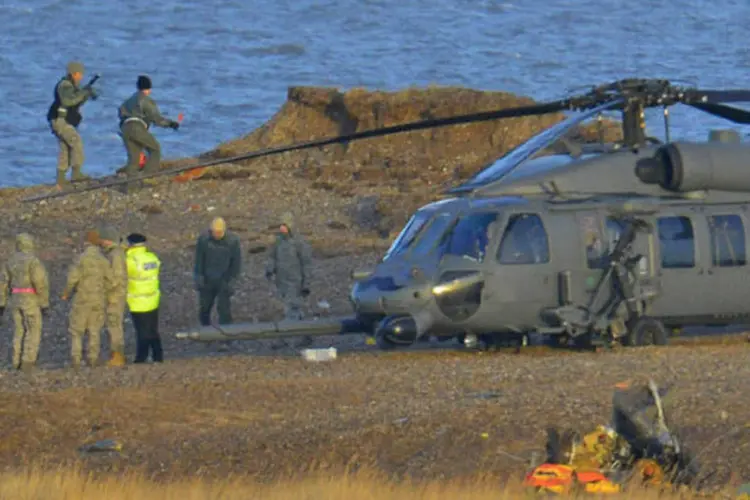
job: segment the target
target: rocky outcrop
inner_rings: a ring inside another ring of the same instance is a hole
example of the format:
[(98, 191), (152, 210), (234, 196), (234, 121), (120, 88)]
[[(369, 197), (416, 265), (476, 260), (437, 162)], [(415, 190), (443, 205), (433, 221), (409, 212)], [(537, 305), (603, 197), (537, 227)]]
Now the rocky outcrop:
[[(269, 168), (292, 169), (322, 189), (345, 189), (353, 184), (380, 185), (391, 184), (403, 190), (411, 187), (443, 185), (459, 181), (471, 175), (535, 133), (563, 119), (561, 112), (544, 116), (509, 119), (409, 132), (250, 160), (207, 170), (203, 177), (249, 175), (254, 169)], [(409, 89), (396, 92), (369, 91), (355, 88), (344, 93), (332, 88), (294, 87), (289, 89), (286, 103), (267, 123), (245, 136), (225, 143), (202, 155), (199, 160), (229, 158), (255, 150), (395, 125), (415, 121), (534, 104), (533, 99), (504, 92), (479, 91), (461, 88), (441, 88)], [(605, 123), (605, 132), (609, 140), (619, 135), (619, 127), (611, 123)], [(579, 132), (584, 138), (595, 139), (598, 132), (592, 128), (584, 128)]]

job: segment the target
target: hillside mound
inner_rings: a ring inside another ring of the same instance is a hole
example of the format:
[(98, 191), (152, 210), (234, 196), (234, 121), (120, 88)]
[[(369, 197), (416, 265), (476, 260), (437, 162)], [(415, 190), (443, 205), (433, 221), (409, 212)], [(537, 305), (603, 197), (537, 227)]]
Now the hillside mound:
[[(216, 177), (249, 175), (250, 169), (245, 167), (286, 169), (314, 182), (314, 187), (350, 192), (358, 184), (373, 186), (395, 185), (402, 191), (429, 186), (446, 187), (467, 178), (537, 132), (564, 119), (562, 112), (542, 116), (507, 119), (409, 132), (250, 160), (208, 170), (203, 176)], [(229, 158), (255, 150), (396, 125), (416, 121), (535, 104), (531, 98), (498, 91), (482, 91), (460, 88), (415, 88), (394, 92), (372, 91), (355, 89), (344, 92), (331, 88), (305, 87), (291, 87), (284, 105), (267, 123), (245, 136), (222, 144), (199, 157), (199, 161)], [(596, 140), (599, 129), (588, 125), (573, 133), (585, 140)], [(611, 140), (620, 137), (619, 125), (607, 121), (604, 125), (605, 138)]]

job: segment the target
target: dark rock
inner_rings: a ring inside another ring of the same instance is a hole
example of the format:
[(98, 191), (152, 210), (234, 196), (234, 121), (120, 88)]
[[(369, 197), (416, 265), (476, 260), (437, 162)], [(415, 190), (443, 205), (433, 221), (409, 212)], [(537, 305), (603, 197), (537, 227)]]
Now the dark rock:
[(164, 212), (164, 211), (161, 207), (157, 205), (150, 204), (144, 206), (139, 209), (140, 212), (148, 214), (160, 214)]
[(376, 195), (370, 195), (356, 198), (354, 204), (350, 207), (348, 215), (356, 226), (365, 231), (372, 231), (379, 230), (379, 226), (384, 216), (380, 212), (379, 204), (380, 198)]
[(337, 230), (345, 230), (349, 228), (344, 224), (338, 221), (332, 220), (326, 222), (327, 227)]

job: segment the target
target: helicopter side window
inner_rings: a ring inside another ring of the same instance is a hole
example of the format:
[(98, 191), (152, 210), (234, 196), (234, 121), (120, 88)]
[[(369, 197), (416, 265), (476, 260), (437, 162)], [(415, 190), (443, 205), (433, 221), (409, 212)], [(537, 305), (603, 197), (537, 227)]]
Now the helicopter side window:
[(474, 213), (460, 218), (451, 230), (445, 234), (441, 245), (442, 255), (455, 255), (475, 260), (481, 263), (484, 259), (486, 248), (492, 237), (492, 231), (495, 225), (493, 224), (497, 219), (497, 213)]
[(746, 253), (745, 232), (742, 220), (739, 215), (719, 215), (708, 217), (709, 226), (711, 234), (711, 245), (712, 265), (719, 267), (733, 267), (746, 265)]
[(670, 217), (661, 217), (657, 219), (661, 259), (661, 267), (666, 269), (671, 268), (691, 268), (695, 266), (695, 255), (694, 232), (692, 224), (689, 218), (684, 216), (674, 216)]
[(607, 257), (614, 249), (624, 230), (624, 225), (619, 221), (607, 216), (605, 227), (605, 240), (601, 242), (596, 234), (590, 236), (594, 239), (587, 242), (587, 264), (590, 269), (603, 269), (607, 264)]
[(548, 237), (540, 216), (534, 214), (514, 214), (510, 218), (503, 234), (502, 240), (498, 249), (497, 258), (500, 264), (512, 265), (548, 263), (550, 258)]

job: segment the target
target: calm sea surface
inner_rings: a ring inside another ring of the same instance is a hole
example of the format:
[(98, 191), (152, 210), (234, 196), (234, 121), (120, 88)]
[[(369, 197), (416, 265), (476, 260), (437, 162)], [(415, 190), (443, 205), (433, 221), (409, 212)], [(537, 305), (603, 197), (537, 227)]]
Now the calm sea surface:
[[(518, 92), (538, 99), (557, 98), (573, 88), (631, 76), (671, 78), (710, 87), (750, 87), (750, 2), (739, 0), (693, 0), (624, 2), (620, 0), (532, 0), (514, 3), (477, 0), (447, 0), (211, 1), (179, 0), (108, 2), (90, 0), (5, 0), (0, 6), (0, 94), (4, 108), (0, 116), (0, 185), (8, 186), (53, 181), (58, 146), (44, 119), (56, 84), (71, 57), (86, 62), (88, 74), (101, 73), (101, 99), (87, 104), (81, 130), (86, 144), (86, 171), (98, 175), (109, 174), (125, 162), (125, 152), (117, 133), (117, 105), (133, 91), (138, 73), (152, 75), (155, 96), (163, 112), (174, 117), (181, 111), (186, 117), (180, 132), (157, 129), (166, 157), (194, 155), (255, 128), (270, 117), (285, 100), (288, 85), (318, 85), (392, 90), (412, 85), (440, 84)], [(730, 125), (696, 111), (673, 108), (674, 134), (692, 138), (705, 137), (705, 127), (725, 127)], [(661, 136), (658, 112), (654, 111), (651, 134)]]

